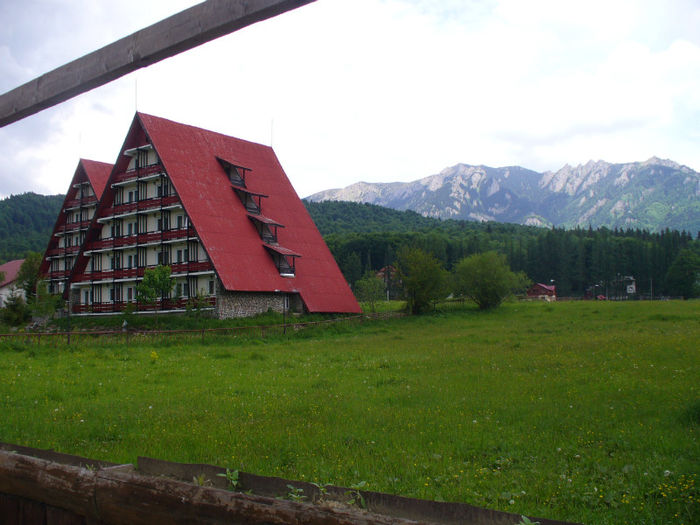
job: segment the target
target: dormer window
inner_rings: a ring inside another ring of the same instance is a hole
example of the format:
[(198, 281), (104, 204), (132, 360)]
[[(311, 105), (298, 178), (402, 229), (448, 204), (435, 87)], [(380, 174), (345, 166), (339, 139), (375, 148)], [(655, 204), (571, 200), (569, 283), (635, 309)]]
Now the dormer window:
[(253, 215), (249, 214), (248, 216), (255, 226), (257, 231), (263, 242), (270, 244), (277, 244), (278, 240), (277, 231), (279, 227), (284, 227), (282, 224), (261, 215)]
[(246, 186), (245, 180), (247, 172), (251, 171), (249, 169), (217, 157), (218, 160), (225, 172), (231, 184), (235, 186), (245, 188)]
[(301, 255), (286, 248), (279, 246), (275, 246), (267, 244), (263, 244), (272, 257), (275, 264), (281, 276), (286, 277), (295, 277), (295, 266), (296, 258), (301, 257)]
[(247, 212), (253, 214), (257, 215), (261, 214), (261, 206), (262, 198), (266, 198), (267, 195), (252, 192), (240, 187), (235, 187), (234, 185), (233, 189), (245, 207)]

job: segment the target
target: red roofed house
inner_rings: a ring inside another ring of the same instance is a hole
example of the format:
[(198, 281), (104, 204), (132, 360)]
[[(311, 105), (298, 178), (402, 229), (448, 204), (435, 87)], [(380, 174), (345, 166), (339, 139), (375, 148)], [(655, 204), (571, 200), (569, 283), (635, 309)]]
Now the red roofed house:
[(24, 260), (24, 259), (10, 261), (1, 265), (0, 266), (0, 307), (4, 306), (6, 298), (12, 295), (19, 295), (25, 297), (24, 290), (18, 287), (18, 283), (16, 281), (19, 270)]
[(360, 312), (360, 308), (324, 241), (286, 176), (273, 150), (269, 147), (137, 112), (110, 176), (71, 277), (71, 300), (74, 313), (95, 313), (118, 312), (131, 302), (139, 311), (148, 310), (150, 306), (137, 303), (137, 287), (146, 269), (161, 264), (170, 266), (176, 284), (169, 297), (162, 298), (156, 307), (163, 310), (182, 310), (193, 296), (209, 304), (220, 318), (252, 315), (272, 309), (280, 312), (288, 305), (292, 310), (314, 312)]
[(540, 283), (536, 283), (531, 286), (527, 291), (527, 297), (534, 298), (543, 299), (547, 301), (556, 301), (556, 285), (547, 285)]
[(82, 159), (78, 163), (61, 210), (57, 219), (40, 268), (40, 275), (46, 275), (50, 293), (64, 293), (65, 286), (84, 240), (86, 233), (94, 214), (112, 168), (111, 164)]

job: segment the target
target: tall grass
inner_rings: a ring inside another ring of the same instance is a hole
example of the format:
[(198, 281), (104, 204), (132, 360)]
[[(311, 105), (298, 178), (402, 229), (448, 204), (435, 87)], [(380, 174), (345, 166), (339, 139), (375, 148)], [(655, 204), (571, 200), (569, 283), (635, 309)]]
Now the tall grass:
[(700, 521), (697, 481), (700, 464), (698, 407), (700, 403), (700, 302), (511, 304), (490, 313), (463, 306), (426, 316), (310, 330), (264, 340), (206, 339), (205, 344), (169, 339), (156, 344), (83, 345), (66, 348), (12, 344), (0, 346), (0, 440), (120, 462), (133, 462), (138, 454), (182, 462), (206, 462), (263, 474), (342, 485), (366, 481), (370, 489), (429, 499), (457, 501), (533, 515), (588, 523), (687, 524)]

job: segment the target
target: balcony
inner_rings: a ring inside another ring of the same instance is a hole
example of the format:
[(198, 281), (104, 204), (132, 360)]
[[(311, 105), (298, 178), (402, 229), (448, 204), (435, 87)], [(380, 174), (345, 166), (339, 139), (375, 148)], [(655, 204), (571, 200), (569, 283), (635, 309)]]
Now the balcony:
[(91, 220), (84, 220), (86, 221), (74, 222), (70, 222), (66, 223), (62, 226), (56, 231), (55, 236), (61, 236), (68, 233), (75, 232), (82, 230), (87, 230), (90, 224)]
[(94, 196), (87, 196), (80, 198), (73, 199), (67, 200), (64, 204), (64, 210), (78, 208), (82, 207), (95, 206), (97, 203), (97, 197), (93, 195)]
[(62, 280), (66, 278), (70, 275), (71, 270), (56, 270), (54, 271), (49, 271), (48, 276), (50, 281), (51, 280)]
[(176, 194), (163, 197), (157, 197), (121, 204), (115, 205), (104, 210), (103, 215), (97, 222), (104, 222), (115, 216), (124, 216), (146, 211), (168, 207), (172, 207), (180, 204), (179, 198)]
[[(74, 304), (71, 311), (76, 314), (103, 313), (121, 312), (129, 304), (135, 304), (139, 312), (151, 311), (184, 310), (187, 306), (189, 298), (178, 298), (176, 299), (166, 299), (157, 301), (155, 304), (145, 304), (134, 301), (128, 301), (106, 302), (90, 304)], [(216, 306), (216, 297), (210, 297), (202, 298), (202, 301), (210, 307)]]
[(170, 266), (172, 275), (187, 273), (203, 272), (208, 271), (213, 271), (214, 267), (210, 261), (202, 261), (200, 262), (194, 262), (172, 263)]
[(116, 174), (113, 179), (113, 184), (122, 184), (127, 183), (148, 177), (149, 178), (156, 178), (154, 177), (149, 177), (153, 175), (159, 176), (160, 172), (164, 172), (163, 165), (159, 163), (142, 168), (130, 170)]
[[(130, 279), (138, 279), (143, 277), (145, 270), (155, 268), (155, 266), (142, 267), (126, 268), (113, 270), (111, 269), (91, 272), (87, 271), (81, 274), (75, 275), (72, 282), (83, 282)], [(209, 261), (202, 261), (200, 262), (187, 262), (170, 264), (172, 275), (177, 275), (210, 271), (214, 270), (213, 264)]]
[(165, 241), (171, 241), (181, 239), (195, 238), (195, 233), (191, 230), (184, 228), (175, 229), (128, 235), (121, 237), (115, 237), (93, 241), (86, 247), (86, 251), (91, 251), (114, 248), (131, 247), (135, 247), (139, 245), (158, 243)]
[(76, 245), (77, 246), (64, 247), (60, 247), (54, 248), (47, 250), (46, 255), (47, 257), (51, 257), (67, 255), (71, 255), (77, 253), (81, 247)]

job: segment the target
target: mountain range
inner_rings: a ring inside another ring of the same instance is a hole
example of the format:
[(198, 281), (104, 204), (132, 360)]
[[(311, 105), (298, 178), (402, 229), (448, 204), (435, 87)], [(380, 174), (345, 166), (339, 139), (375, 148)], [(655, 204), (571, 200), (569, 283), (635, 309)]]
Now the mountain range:
[(425, 216), (446, 219), (507, 222), (534, 226), (634, 228), (659, 231), (667, 228), (695, 232), (700, 231), (700, 173), (671, 161), (653, 157), (645, 162), (612, 164), (604, 161), (593, 161), (574, 167), (567, 165), (557, 171), (538, 172), (517, 166), (495, 168), (460, 164), (444, 169), (440, 173), (411, 182), (375, 183), (359, 182), (341, 189), (332, 189), (313, 194), (306, 200), (317, 202), (329, 200), (370, 203), (400, 210), (413, 210)]

